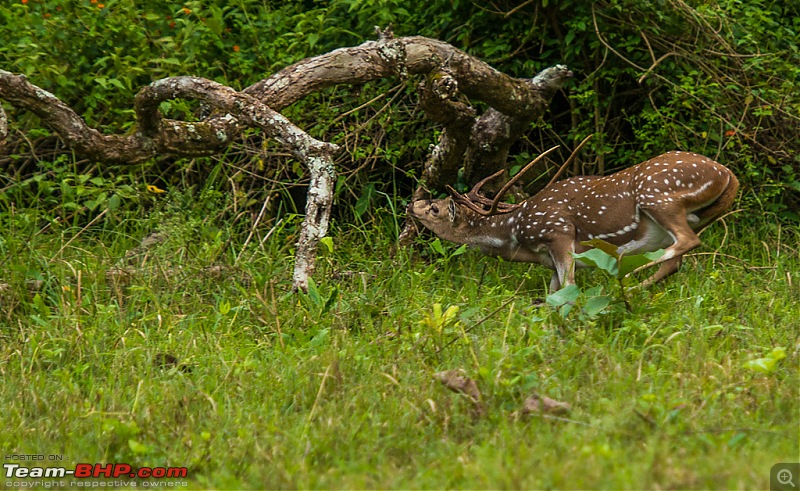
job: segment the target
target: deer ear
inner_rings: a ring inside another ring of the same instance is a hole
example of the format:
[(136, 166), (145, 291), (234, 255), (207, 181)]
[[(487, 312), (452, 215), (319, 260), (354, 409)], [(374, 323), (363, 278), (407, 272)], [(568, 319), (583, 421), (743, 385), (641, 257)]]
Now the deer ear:
[(448, 210), (449, 216), (451, 223), (455, 223), (457, 221), (458, 217), (458, 210), (456, 206), (456, 204), (451, 198), (448, 205)]

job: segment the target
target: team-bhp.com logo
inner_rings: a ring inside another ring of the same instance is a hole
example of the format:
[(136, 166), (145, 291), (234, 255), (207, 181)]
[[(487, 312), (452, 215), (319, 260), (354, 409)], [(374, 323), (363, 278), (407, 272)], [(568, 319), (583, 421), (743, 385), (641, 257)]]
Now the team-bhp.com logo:
[(74, 469), (68, 469), (64, 467), (24, 467), (19, 464), (3, 463), (5, 477), (26, 479), (37, 478), (61, 478), (70, 477), (79, 479), (86, 478), (108, 478), (112, 479), (121, 478), (159, 479), (164, 478), (187, 478), (188, 471), (186, 467), (142, 467), (136, 468), (126, 463), (102, 464), (77, 463)]

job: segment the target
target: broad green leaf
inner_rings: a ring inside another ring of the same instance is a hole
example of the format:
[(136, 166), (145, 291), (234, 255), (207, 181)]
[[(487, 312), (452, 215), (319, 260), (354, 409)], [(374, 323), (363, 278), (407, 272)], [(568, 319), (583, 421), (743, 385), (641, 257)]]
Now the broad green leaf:
[(374, 184), (369, 184), (363, 188), (362, 193), (358, 199), (355, 205), (354, 210), (357, 217), (361, 217), (369, 208), (371, 204), (375, 194), (375, 188)]
[(323, 301), (320, 293), (318, 289), (316, 284), (312, 278), (309, 278), (308, 283), (308, 294), (307, 292), (308, 297), (315, 306), (319, 308), (319, 307), (323, 306)]
[(781, 347), (776, 347), (765, 357), (751, 360), (743, 364), (743, 367), (752, 370), (767, 374), (771, 374), (776, 370), (778, 362), (786, 357), (785, 348)]
[(462, 254), (466, 252), (467, 250), (467, 244), (463, 244), (450, 254), (452, 255), (450, 256), (457, 256)]
[(116, 78), (115, 78), (107, 80), (109, 83), (114, 86), (121, 90), (126, 90), (127, 88), (124, 83), (120, 80)]
[(334, 245), (333, 238), (329, 236), (327, 236), (320, 239), (320, 243), (326, 246), (328, 252), (333, 252), (334, 250)]
[(146, 445), (142, 444), (137, 441), (133, 439), (128, 439), (128, 445), (131, 451), (135, 454), (141, 455), (148, 453), (148, 448)]
[(770, 358), (760, 358), (758, 359), (751, 360), (743, 364), (744, 368), (763, 373), (768, 374), (772, 373), (775, 369), (776, 364), (777, 360)]
[(330, 294), (322, 308), (320, 315), (327, 313), (333, 307), (335, 303), (338, 298), (339, 292), (338, 287), (334, 287), (330, 293)]
[(642, 254), (636, 254), (627, 256), (623, 255), (619, 262), (619, 277), (623, 277), (638, 268), (661, 258), (665, 252), (663, 249), (659, 249), (659, 250)]
[(786, 351), (784, 347), (775, 347), (769, 355), (766, 355), (778, 361), (783, 359), (786, 358)]
[(115, 193), (109, 198), (108, 203), (108, 207), (110, 210), (114, 210), (118, 208), (119, 207), (121, 203), (121, 199), (119, 195)]
[(440, 239), (436, 238), (433, 242), (430, 243), (431, 248), (437, 253), (441, 255), (445, 255), (445, 252), (444, 248), (441, 243)]
[(546, 303), (552, 306), (557, 307), (573, 302), (577, 299), (580, 294), (580, 290), (577, 285), (571, 284), (551, 294), (546, 297)]
[(602, 294), (603, 287), (602, 285), (598, 285), (583, 291), (585, 297), (589, 298), (599, 296)]
[(592, 317), (597, 315), (607, 308), (611, 301), (611, 297), (603, 295), (599, 295), (601, 296), (596, 296), (589, 299), (584, 307), (584, 310), (587, 316)]
[(587, 265), (597, 267), (605, 271), (614, 276), (616, 276), (618, 271), (616, 258), (600, 249), (594, 248), (595, 249), (590, 249), (583, 253), (573, 253), (572, 256)]
[(588, 241), (581, 242), (581, 245), (588, 247), (599, 249), (603, 251), (609, 255), (615, 258), (619, 258), (618, 250), (617, 246), (606, 241), (598, 238), (593, 239)]
[(459, 310), (459, 306), (454, 305), (447, 308), (447, 309), (441, 317), (441, 321), (443, 325), (448, 323), (455, 318)]
[(327, 340), (329, 336), (330, 328), (324, 328), (317, 332), (308, 343), (309, 347), (316, 348), (323, 345)]
[(437, 302), (433, 304), (433, 320), (436, 320), (441, 319), (442, 315), (442, 304)]

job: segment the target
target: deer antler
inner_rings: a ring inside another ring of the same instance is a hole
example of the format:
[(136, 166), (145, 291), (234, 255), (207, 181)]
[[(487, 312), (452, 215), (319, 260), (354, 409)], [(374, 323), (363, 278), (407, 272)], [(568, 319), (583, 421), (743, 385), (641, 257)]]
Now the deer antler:
[[(487, 182), (497, 177), (505, 171), (501, 170), (487, 177), (480, 181), (465, 195), (459, 193), (449, 186), (446, 187), (455, 202), (466, 206), (473, 211), (483, 216), (491, 216), (500, 213), (508, 213), (518, 208), (520, 204), (499, 203), (505, 194), (522, 176), (526, 172), (549, 153), (559, 148), (559, 146), (555, 146), (544, 152), (530, 162), (502, 187), (493, 200), (490, 200), (483, 195), (479, 194), (481, 187)], [(478, 205), (489, 206), (489, 211)]]
[(570, 156), (559, 169), (544, 188), (546, 188), (553, 184), (556, 180), (566, 168), (574, 159), (577, 154), (586, 143), (594, 136), (590, 134), (575, 148)]
[[(494, 202), (478, 192), (485, 183), (501, 175), (506, 169), (501, 170), (481, 180), (465, 195), (459, 193), (454, 189), (448, 185), (446, 188), (453, 198), (456, 203), (463, 204), (472, 210), (484, 216), (490, 216), (492, 213), (487, 212), (484, 208), (477, 205), (487, 206), (491, 209)], [(500, 203), (500, 212), (505, 213), (509, 212), (516, 208), (516, 205)]]

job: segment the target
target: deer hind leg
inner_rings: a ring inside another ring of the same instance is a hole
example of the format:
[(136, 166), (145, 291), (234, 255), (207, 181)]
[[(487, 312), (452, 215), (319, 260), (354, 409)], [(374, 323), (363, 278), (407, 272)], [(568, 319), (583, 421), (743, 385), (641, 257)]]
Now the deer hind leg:
[[(666, 261), (661, 264), (657, 272), (639, 284), (643, 288), (648, 288), (652, 285), (675, 273), (679, 270), (682, 262), (682, 257), (676, 257)], [(643, 266), (648, 268), (648, 265)]]
[(734, 174), (729, 173), (728, 181), (723, 190), (711, 204), (704, 208), (688, 214), (679, 209), (663, 209), (643, 210), (652, 219), (672, 236), (674, 240), (673, 245), (667, 248), (664, 256), (651, 264), (643, 266), (644, 268), (661, 263), (659, 270), (653, 275), (641, 283), (641, 287), (648, 287), (674, 273), (680, 268), (683, 255), (702, 244), (697, 234), (726, 212), (732, 205), (735, 200), (740, 184)]
[(694, 228), (698, 233), (710, 225), (731, 208), (736, 198), (740, 184), (734, 174), (730, 174), (728, 183), (718, 198), (710, 205), (705, 208), (695, 212), (698, 217), (700, 224)]
[(681, 210), (659, 209), (642, 209), (645, 214), (659, 226), (665, 230), (673, 239), (673, 244), (666, 248), (661, 258), (637, 269), (637, 271), (656, 265), (661, 265), (658, 271), (639, 285), (646, 288), (676, 272), (680, 267), (683, 255), (701, 245), (701, 241), (687, 221), (685, 211)]

